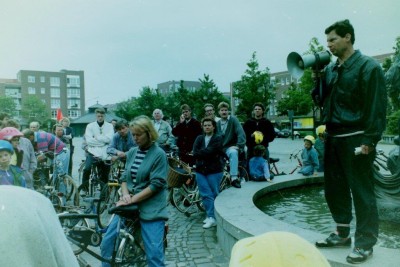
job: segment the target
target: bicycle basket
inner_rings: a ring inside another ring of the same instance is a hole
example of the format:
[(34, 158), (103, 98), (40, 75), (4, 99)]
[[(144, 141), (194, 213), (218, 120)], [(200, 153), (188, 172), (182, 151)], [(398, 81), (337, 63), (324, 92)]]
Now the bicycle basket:
[(191, 168), (185, 163), (176, 159), (172, 158), (168, 158), (169, 169), (168, 173), (167, 180), (168, 187), (181, 187), (190, 177), (191, 179)]

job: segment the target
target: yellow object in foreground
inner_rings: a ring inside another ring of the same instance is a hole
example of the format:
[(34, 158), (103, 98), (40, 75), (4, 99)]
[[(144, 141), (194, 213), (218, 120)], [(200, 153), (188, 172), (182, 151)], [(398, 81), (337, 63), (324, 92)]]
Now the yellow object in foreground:
[(263, 141), (263, 137), (264, 137), (263, 133), (259, 131), (255, 131), (253, 134), (255, 139), (255, 143), (258, 144), (259, 144)]
[(268, 232), (258, 236), (241, 239), (237, 242), (232, 249), (230, 263), (229, 267), (320, 267), (331, 266), (326, 259), (317, 248), (301, 237), (295, 234), (287, 232)]

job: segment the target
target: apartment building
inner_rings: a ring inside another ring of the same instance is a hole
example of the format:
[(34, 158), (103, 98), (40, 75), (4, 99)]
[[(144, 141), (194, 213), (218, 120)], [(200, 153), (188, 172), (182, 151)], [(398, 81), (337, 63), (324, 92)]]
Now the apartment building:
[(45, 103), (47, 108), (46, 112), (51, 113), (51, 118), (55, 119), (57, 115), (57, 110), (61, 109), (63, 115), (73, 119), (80, 117), (85, 113), (85, 96), (84, 75), (84, 71), (62, 70), (58, 72), (54, 72), (27, 70), (20, 70), (17, 74), (17, 79), (0, 79), (0, 95), (7, 96), (13, 98), (16, 105), (16, 109), (13, 113), (13, 117), (20, 118), (20, 113), (24, 99), (26, 99), (30, 96), (35, 96)]
[[(166, 95), (170, 93), (177, 92), (181, 85), (181, 81), (176, 81), (172, 80), (174, 81), (162, 82), (164, 83), (157, 84), (157, 88), (162, 95)], [(193, 92), (200, 89), (201, 87), (201, 83), (197, 81), (183, 81), (183, 85), (188, 91)]]

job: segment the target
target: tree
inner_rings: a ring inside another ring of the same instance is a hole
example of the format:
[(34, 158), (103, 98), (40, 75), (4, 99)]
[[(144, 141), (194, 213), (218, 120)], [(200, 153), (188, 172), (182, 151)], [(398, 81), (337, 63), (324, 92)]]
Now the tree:
[(236, 112), (236, 116), (241, 120), (245, 120), (251, 116), (252, 111), (252, 107), (254, 103), (259, 102), (263, 103), (266, 108), (273, 97), (274, 88), (271, 87), (270, 78), (270, 73), (268, 67), (264, 70), (259, 70), (259, 64), (256, 58), (256, 52), (253, 52), (252, 57), (247, 64), (248, 68), (242, 76), (240, 81), (234, 83), (234, 97), (238, 98), (240, 102)]
[(223, 101), (227, 102), (228, 100), (223, 96), (221, 92), (219, 92), (218, 88), (212, 79), (211, 80), (208, 74), (204, 74), (204, 79), (199, 79), (201, 85), (200, 89), (192, 93), (193, 105), (192, 110), (199, 120), (203, 118), (204, 114), (204, 104), (208, 103), (212, 104), (216, 110), (219, 103)]
[(34, 121), (38, 121), (41, 125), (46, 124), (47, 121), (51, 121), (51, 115), (45, 103), (40, 99), (36, 96), (29, 96), (29, 97), (22, 99), (22, 103), (21, 116), (23, 118), (27, 121), (29, 122)]
[[(312, 77), (312, 73), (311, 68), (305, 70), (301, 78), (300, 77), (300, 82), (296, 84), (292, 83), (289, 88), (284, 94), (284, 97), (279, 101), (277, 106), (277, 110), (280, 115), (287, 115), (287, 110), (293, 110), (296, 116), (302, 115), (306, 115), (313, 111), (313, 116), (317, 111), (318, 107), (314, 105), (311, 96), (311, 91), (315, 86), (314, 81)], [(309, 43), (309, 50), (302, 55), (314, 54), (323, 51), (324, 47), (320, 44), (317, 38), (313, 37)]]
[(400, 36), (396, 38), (396, 46), (392, 48), (395, 50), (393, 60), (387, 58), (383, 67), (386, 72), (385, 74), (387, 90), (388, 98), (388, 112), (391, 113), (400, 109)]
[(0, 96), (0, 113), (5, 113), (10, 114), (11, 117), (16, 109), (16, 105), (13, 98), (6, 96)]

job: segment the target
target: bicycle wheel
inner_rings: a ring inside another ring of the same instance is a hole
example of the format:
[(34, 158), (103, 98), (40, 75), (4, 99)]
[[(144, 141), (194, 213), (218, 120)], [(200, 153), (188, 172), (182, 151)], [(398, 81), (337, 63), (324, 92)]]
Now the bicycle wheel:
[(238, 168), (238, 172), (240, 178), (242, 178), (240, 179), (245, 181), (248, 182), (249, 180), (249, 176), (247, 171), (246, 168), (242, 167), (244, 166), (240, 166)]
[(178, 188), (173, 188), (172, 196), (172, 200), (174, 204), (174, 205), (178, 210), (179, 211), (186, 214), (187, 215), (189, 215), (196, 212), (198, 208), (202, 207), (202, 211), (205, 208), (198, 202), (201, 202), (201, 199), (199, 195), (198, 189), (197, 185), (195, 188), (191, 187), (189, 187), (184, 184), (182, 187)]
[(63, 202), (61, 197), (59, 196), (58, 196), (57, 192), (52, 192), (49, 197), (50, 200), (53, 205), (54, 209), (55, 209), (56, 213), (59, 213), (63, 211), (63, 206), (62, 202)]
[(124, 237), (121, 241), (116, 254), (115, 261), (115, 266), (121, 267), (123, 266), (142, 267), (147, 266), (146, 255), (143, 247), (140, 246), (136, 238), (132, 238)]
[(221, 192), (226, 189), (230, 187), (231, 186), (230, 183), (231, 183), (230, 178), (230, 174), (226, 171), (224, 171), (222, 179), (220, 185), (219, 190), (220, 188), (220, 192)]
[[(59, 218), (62, 227), (74, 254), (77, 255), (83, 252), (84, 250), (88, 245), (89, 244), (84, 243), (80, 243), (82, 247), (80, 247), (72, 240), (75, 240), (71, 237), (70, 232), (73, 231), (78, 231), (82, 229), (88, 229), (89, 225), (86, 219), (81, 218), (77, 219), (72, 219), (68, 218), (68, 219)], [(80, 213), (75, 211), (70, 211), (69, 213), (76, 214)]]
[(109, 184), (105, 184), (103, 189), (101, 193), (102, 196), (100, 200), (97, 205), (98, 222), (99, 227), (103, 229), (107, 227), (111, 221), (114, 215), (108, 213), (108, 209), (116, 202), (119, 200), (119, 196), (118, 192), (119, 186), (110, 186)]

